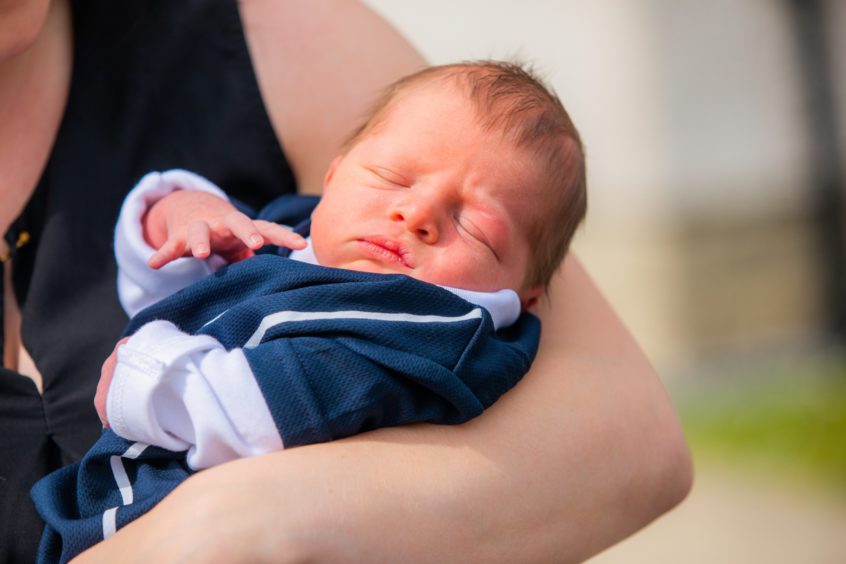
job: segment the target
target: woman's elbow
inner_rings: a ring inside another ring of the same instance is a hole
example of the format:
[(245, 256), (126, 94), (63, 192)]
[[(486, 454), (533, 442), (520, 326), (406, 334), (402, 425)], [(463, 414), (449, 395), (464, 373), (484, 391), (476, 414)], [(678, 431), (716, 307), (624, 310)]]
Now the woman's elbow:
[(684, 500), (690, 492), (693, 486), (694, 472), (691, 454), (686, 441), (682, 433), (678, 431), (673, 437), (669, 438), (664, 446), (665, 454), (663, 467), (659, 469), (661, 476), (661, 481), (666, 484), (666, 490), (664, 494), (665, 511), (670, 510)]
[(653, 455), (649, 457), (649, 482), (654, 486), (650, 489), (654, 494), (652, 513), (655, 518), (677, 506), (685, 499), (692, 489), (694, 476), (693, 464), (689, 448), (675, 412), (668, 414), (667, 420), (651, 433), (652, 451)]

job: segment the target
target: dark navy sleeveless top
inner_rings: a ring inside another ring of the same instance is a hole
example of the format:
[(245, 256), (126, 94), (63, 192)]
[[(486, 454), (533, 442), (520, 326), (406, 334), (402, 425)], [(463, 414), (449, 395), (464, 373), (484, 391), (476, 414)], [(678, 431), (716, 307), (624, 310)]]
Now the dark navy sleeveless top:
[(24, 230), (31, 238), (14, 256), (14, 290), (22, 311), (22, 338), (44, 379), (43, 397), (30, 379), (3, 368), (0, 372), (0, 562), (26, 562), (33, 558), (42, 526), (28, 497), (31, 484), (48, 472), (81, 457), (100, 434), (100, 425), (92, 401), (102, 362), (112, 350), (127, 320), (117, 300), (112, 240), (119, 207), (127, 191), (148, 171), (185, 167), (224, 187), (239, 200), (258, 208), (279, 193), (295, 191), (295, 181), (266, 114), (248, 52), (235, 0), (146, 0), (139, 2), (116, 2), (112, 0), (76, 0), (72, 2), (74, 65), (67, 107), (48, 164), (27, 207), (5, 236), (14, 242)]

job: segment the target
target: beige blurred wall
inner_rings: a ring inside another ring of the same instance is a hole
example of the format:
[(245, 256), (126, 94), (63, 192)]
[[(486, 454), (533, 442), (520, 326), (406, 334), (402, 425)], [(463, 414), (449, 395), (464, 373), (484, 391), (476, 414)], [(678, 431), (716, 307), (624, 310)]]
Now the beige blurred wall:
[[(427, 0), (365, 0), (404, 33), (433, 64), (473, 58), (519, 58), (532, 63), (556, 90), (581, 130), (588, 152), (590, 207), (588, 222), (576, 239), (575, 249), (663, 375), (669, 377), (704, 359), (773, 348), (817, 338), (821, 327), (810, 225), (806, 209), (808, 146), (803, 110), (804, 103), (789, 17), (778, 0), (677, 0)], [(846, 7), (832, 0), (828, 22), (839, 45), (846, 48)], [(835, 60), (839, 92), (845, 92), (846, 57)], [(846, 112), (841, 112), (840, 131), (846, 131)]]

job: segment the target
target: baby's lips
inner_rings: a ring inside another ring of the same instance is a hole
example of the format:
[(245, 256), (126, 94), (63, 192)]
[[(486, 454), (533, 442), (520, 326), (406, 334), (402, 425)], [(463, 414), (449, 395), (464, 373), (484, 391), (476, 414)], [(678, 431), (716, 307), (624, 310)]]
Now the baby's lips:
[(415, 259), (413, 254), (409, 248), (399, 241), (381, 236), (369, 236), (359, 240), (382, 249), (384, 251), (396, 257), (397, 262), (410, 269), (415, 269)]

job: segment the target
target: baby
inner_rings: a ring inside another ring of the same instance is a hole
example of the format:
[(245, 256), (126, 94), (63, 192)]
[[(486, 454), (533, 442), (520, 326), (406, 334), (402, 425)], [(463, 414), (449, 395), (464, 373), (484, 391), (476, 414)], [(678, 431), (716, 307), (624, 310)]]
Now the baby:
[[(332, 163), (325, 177), (323, 196), (314, 209), (299, 197), (280, 198), (253, 221), (233, 209), (221, 191), (203, 179), (182, 171), (148, 175), (126, 200), (116, 242), (122, 304), (134, 315), (121, 342), (104, 365), (96, 403), (107, 430), (81, 462), (50, 475), (36, 485), (32, 494), (47, 526), (40, 550), (41, 561), (67, 560), (145, 512), (195, 470), (237, 458), (351, 435), (374, 428), (418, 422), (459, 423), (476, 416), (516, 383), (528, 369), (537, 347), (540, 325), (526, 310), (537, 301), (560, 263), (586, 208), (584, 160), (578, 134), (557, 98), (528, 73), (511, 63), (481, 62), (427, 68), (392, 85)], [(234, 261), (249, 255), (265, 241), (295, 249), (289, 259), (266, 253), (221, 269), (211, 260), (197, 261), (213, 252)], [(295, 229), (308, 240), (264, 220), (305, 221)], [(151, 257), (150, 269), (138, 258), (146, 251)], [(173, 289), (186, 289), (160, 300)]]

